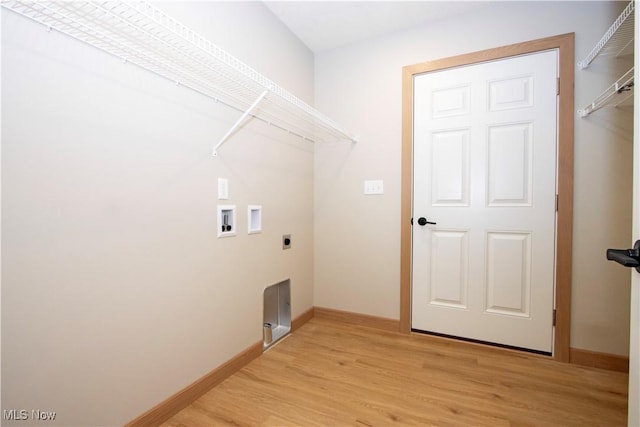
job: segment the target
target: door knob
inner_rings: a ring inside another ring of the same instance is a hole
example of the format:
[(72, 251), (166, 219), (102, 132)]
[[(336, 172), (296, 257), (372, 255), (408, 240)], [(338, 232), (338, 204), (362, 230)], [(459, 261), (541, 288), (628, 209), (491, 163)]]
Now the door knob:
[(614, 261), (626, 267), (635, 267), (636, 271), (640, 272), (640, 240), (635, 242), (633, 249), (607, 249), (606, 255), (608, 260)]
[(421, 226), (423, 226), (427, 224), (430, 224), (435, 225), (436, 223), (437, 222), (432, 222), (427, 220), (426, 218), (422, 217), (421, 216), (418, 220), (418, 224)]

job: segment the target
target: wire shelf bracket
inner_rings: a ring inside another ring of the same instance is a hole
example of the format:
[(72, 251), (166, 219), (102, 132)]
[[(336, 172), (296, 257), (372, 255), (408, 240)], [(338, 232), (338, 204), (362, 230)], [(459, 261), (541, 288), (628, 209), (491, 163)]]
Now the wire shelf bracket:
[[(610, 105), (617, 106), (633, 96), (633, 92), (631, 89), (634, 85), (634, 69), (633, 67), (628, 71), (609, 87), (604, 91), (591, 103), (582, 109), (578, 110), (578, 114), (583, 118), (605, 106)], [(624, 95), (621, 99), (618, 97)]]
[(213, 150), (213, 156), (217, 156), (217, 151), (220, 146), (225, 143), (230, 136), (241, 124), (246, 118), (257, 106), (267, 94), (268, 92), (266, 89), (254, 102), (241, 116), (221, 139), (218, 143)]
[(179, 86), (187, 88), (242, 113), (240, 118), (214, 148), (214, 153), (224, 144), (248, 116), (252, 117), (308, 141), (345, 140), (357, 142), (359, 138), (343, 129), (340, 125), (196, 32), (145, 1), (119, 1), (113, 0), (91, 1), (61, 1), (3, 0), (0, 4), (3, 8), (44, 25), (49, 31), (56, 30), (110, 54), (127, 64), (133, 64), (164, 78)]

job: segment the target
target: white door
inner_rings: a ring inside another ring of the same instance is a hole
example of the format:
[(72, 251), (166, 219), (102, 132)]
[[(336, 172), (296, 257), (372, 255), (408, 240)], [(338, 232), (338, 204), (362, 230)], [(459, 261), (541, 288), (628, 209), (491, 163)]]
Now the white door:
[[(632, 270), (631, 288), (630, 343), (629, 372), (628, 419), (628, 423), (629, 427), (635, 427), (640, 426), (640, 273)], [(638, 113), (636, 113), (634, 127), (634, 176), (633, 195), (634, 199), (633, 204), (633, 235), (632, 239), (634, 242), (640, 240), (640, 128), (639, 130), (640, 122)], [(636, 100), (640, 99), (640, 92), (636, 86), (634, 96)], [(638, 48), (636, 47), (636, 58), (639, 56)], [(636, 32), (638, 27), (638, 23), (636, 23)], [(636, 68), (638, 65), (636, 59)]]
[(557, 50), (543, 52), (422, 74), (414, 78), (414, 141), (412, 283), (412, 329), (534, 350), (548, 353), (552, 351), (553, 327), (556, 196), (557, 106)]
[[(630, 344), (629, 375), (628, 416), (628, 426), (633, 427), (640, 426), (640, 273), (632, 271), (631, 287)], [(634, 90), (634, 99), (636, 111), (634, 115), (634, 170), (633, 193), (633, 209), (632, 242), (640, 240), (640, 115), (637, 111), (640, 100), (640, 89), (635, 85)], [(640, 48), (638, 42), (640, 35), (640, 19), (636, 13), (635, 18), (635, 40), (634, 53), (635, 71), (640, 68)]]

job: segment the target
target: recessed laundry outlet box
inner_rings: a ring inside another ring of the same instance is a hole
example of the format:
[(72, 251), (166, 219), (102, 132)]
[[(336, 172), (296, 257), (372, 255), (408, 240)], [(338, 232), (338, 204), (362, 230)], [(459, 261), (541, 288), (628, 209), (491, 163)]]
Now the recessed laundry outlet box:
[(290, 278), (283, 281), (269, 286), (265, 288), (263, 296), (264, 300), (263, 307), (263, 348), (265, 349), (274, 344), (290, 332), (291, 328), (290, 282)]
[(236, 209), (235, 205), (217, 205), (217, 215), (218, 227), (217, 236), (221, 237), (236, 236)]

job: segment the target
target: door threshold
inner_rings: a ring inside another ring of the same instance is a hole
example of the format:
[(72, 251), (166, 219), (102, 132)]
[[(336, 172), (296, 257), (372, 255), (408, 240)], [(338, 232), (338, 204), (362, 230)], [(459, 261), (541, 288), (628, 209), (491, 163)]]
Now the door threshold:
[(479, 345), (488, 347), (497, 348), (541, 356), (552, 357), (552, 353), (543, 351), (530, 349), (485, 341), (469, 338), (462, 337), (417, 329), (411, 327), (411, 332), (422, 335), (426, 335), (445, 339)]

